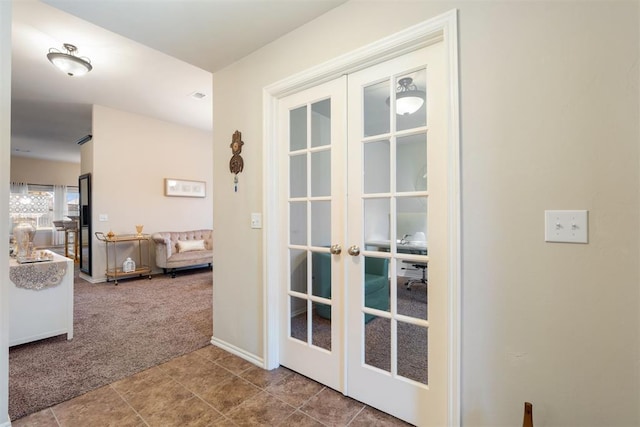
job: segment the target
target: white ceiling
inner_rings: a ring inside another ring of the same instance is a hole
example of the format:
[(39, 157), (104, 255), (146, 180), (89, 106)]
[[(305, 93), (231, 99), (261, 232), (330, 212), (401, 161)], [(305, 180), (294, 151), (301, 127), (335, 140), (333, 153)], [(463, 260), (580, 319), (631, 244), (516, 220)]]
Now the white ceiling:
[[(219, 70), (342, 3), (347, 0), (205, 0), (195, 1), (95, 0), (91, 1), (73, 0), (13, 0), (12, 61), (12, 155), (75, 162), (80, 160), (78, 140), (91, 132), (91, 104), (98, 104), (210, 131), (212, 126), (212, 90), (211, 73)], [(51, 47), (61, 50), (63, 42), (77, 45), (79, 56), (89, 57), (94, 69), (84, 77), (70, 77), (56, 69), (45, 57)], [(200, 100), (190, 96), (196, 91), (208, 96)]]

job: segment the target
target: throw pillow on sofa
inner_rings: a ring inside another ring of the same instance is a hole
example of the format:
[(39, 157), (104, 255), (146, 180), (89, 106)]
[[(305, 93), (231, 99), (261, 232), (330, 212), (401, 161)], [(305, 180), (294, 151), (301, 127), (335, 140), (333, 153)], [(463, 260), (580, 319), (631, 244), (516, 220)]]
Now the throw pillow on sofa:
[(186, 252), (191, 251), (206, 250), (204, 240), (191, 240), (183, 241), (179, 240), (177, 243), (178, 252)]

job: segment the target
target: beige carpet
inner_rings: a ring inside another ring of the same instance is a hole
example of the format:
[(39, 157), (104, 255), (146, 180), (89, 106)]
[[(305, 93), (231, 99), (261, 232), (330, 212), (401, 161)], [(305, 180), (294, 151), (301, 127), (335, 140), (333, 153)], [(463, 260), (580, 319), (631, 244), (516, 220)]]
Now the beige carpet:
[(207, 345), (212, 337), (212, 271), (206, 268), (180, 272), (174, 280), (170, 276), (156, 275), (150, 280), (144, 278), (119, 281), (118, 287), (112, 283), (91, 284), (77, 277), (76, 272), (74, 307), (74, 339), (68, 342), (65, 335), (9, 348), (9, 411), (11, 419), (16, 419), (66, 400)]

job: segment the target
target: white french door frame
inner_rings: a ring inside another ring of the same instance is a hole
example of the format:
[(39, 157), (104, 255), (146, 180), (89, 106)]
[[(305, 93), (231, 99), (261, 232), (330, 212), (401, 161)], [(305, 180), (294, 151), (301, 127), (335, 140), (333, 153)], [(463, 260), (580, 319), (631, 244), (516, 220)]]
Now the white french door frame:
[(263, 88), (263, 190), (264, 234), (263, 253), (265, 258), (263, 275), (264, 279), (263, 317), (263, 360), (265, 369), (275, 369), (279, 364), (280, 295), (281, 283), (282, 247), (286, 242), (286, 235), (280, 227), (282, 215), (279, 198), (280, 176), (283, 165), (279, 165), (280, 151), (278, 128), (278, 103), (281, 98), (339, 77), (397, 57), (440, 41), (444, 43), (447, 54), (446, 72), (450, 83), (448, 90), (449, 105), (447, 113), (448, 141), (448, 154), (449, 194), (448, 207), (450, 228), (449, 232), (450, 240), (449, 299), (448, 386), (448, 411), (449, 425), (460, 425), (460, 354), (461, 322), (460, 298), (461, 279), (460, 208), (460, 165), (459, 98), (457, 21), (457, 10), (452, 10), (349, 53)]

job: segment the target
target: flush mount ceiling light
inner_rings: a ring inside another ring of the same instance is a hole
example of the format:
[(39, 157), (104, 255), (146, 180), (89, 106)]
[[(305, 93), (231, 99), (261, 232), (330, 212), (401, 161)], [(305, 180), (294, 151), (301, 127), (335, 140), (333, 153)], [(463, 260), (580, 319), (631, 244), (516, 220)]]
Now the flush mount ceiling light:
[(76, 56), (77, 47), (71, 44), (66, 43), (62, 45), (66, 51), (66, 53), (61, 52), (54, 48), (50, 49), (47, 55), (48, 60), (59, 69), (70, 76), (78, 76), (83, 75), (92, 70), (89, 58)]
[[(403, 115), (413, 114), (421, 108), (424, 103), (426, 95), (425, 91), (419, 90), (411, 77), (404, 77), (399, 80), (396, 90), (396, 114)], [(389, 98), (387, 98), (386, 103), (390, 104)]]

